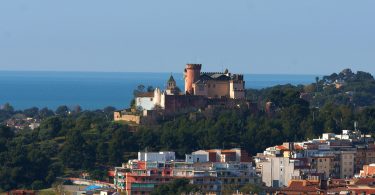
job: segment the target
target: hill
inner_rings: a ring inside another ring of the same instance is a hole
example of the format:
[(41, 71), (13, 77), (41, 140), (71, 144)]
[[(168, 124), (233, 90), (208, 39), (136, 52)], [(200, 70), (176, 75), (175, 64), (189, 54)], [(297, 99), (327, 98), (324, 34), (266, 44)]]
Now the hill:
[(125, 124), (119, 124), (112, 121), (113, 108), (91, 111), (83, 111), (79, 109), (70, 110), (64, 106), (60, 107), (56, 111), (31, 109), (20, 111), (16, 111), (9, 105), (4, 106), (0, 112), (0, 119), (4, 122), (16, 115), (22, 114), (32, 118), (37, 118), (41, 121), (39, 127), (33, 130), (28, 129), (18, 130), (4, 126), (0, 126), (0, 190), (7, 190), (17, 188), (26, 188), (39, 189), (50, 187), (56, 180), (56, 176), (78, 176), (83, 172), (89, 172), (93, 179), (106, 180), (106, 170), (112, 166), (117, 166), (129, 158), (133, 158), (138, 151), (147, 149), (148, 151), (167, 150), (176, 151), (179, 157), (198, 149), (242, 147), (250, 153), (255, 154), (272, 145), (280, 144), (285, 141), (296, 141), (316, 137), (324, 132), (331, 132), (338, 133), (343, 129), (353, 129), (354, 121), (358, 122), (358, 128), (364, 133), (374, 134), (375, 124), (374, 89), (375, 83), (372, 75), (362, 72), (353, 73), (348, 70), (317, 79), (317, 82), (306, 86), (298, 86), (286, 85), (256, 90), (249, 89), (246, 96), (258, 104), (258, 109), (253, 110), (240, 107), (236, 109), (214, 108), (178, 116), (171, 120), (159, 121), (159, 125), (149, 126), (141, 126), (138, 131), (134, 132)]

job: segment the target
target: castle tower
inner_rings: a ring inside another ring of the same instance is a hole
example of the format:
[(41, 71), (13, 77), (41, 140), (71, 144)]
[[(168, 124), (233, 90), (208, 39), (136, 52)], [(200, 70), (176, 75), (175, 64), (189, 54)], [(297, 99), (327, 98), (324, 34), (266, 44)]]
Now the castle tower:
[(194, 83), (199, 80), (201, 68), (201, 64), (187, 64), (184, 72), (185, 82), (185, 93), (190, 94), (194, 94), (193, 86), (193, 82)]
[(161, 90), (158, 88), (157, 87), (154, 91), (154, 98), (153, 100), (154, 106), (161, 106)]

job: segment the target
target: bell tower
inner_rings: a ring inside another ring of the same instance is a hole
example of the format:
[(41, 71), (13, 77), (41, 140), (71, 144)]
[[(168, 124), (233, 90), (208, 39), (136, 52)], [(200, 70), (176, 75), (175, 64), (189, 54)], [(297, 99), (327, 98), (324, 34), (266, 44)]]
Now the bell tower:
[(172, 90), (174, 90), (176, 87), (176, 81), (174, 79), (172, 75), (171, 75), (168, 81), (167, 85), (167, 89)]

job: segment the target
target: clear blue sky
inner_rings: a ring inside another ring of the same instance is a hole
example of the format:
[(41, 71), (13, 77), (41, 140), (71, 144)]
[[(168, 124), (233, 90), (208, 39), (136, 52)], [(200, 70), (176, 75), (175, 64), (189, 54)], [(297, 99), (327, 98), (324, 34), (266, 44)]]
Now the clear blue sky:
[(0, 70), (34, 70), (93, 71), (182, 72), (185, 63), (203, 63), (205, 71), (216, 71), (227, 67), (234, 72), (259, 73), (324, 74), (339, 71), (346, 67), (375, 73), (375, 0), (369, 0), (206, 0), (87, 0), (0, 0)]

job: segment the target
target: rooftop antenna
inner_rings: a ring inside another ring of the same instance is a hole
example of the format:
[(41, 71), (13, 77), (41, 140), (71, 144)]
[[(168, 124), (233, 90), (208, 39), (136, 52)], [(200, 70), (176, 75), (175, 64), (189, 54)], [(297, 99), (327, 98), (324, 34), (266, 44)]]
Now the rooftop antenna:
[(354, 123), (354, 127), (355, 131), (357, 131), (358, 123), (356, 120)]

